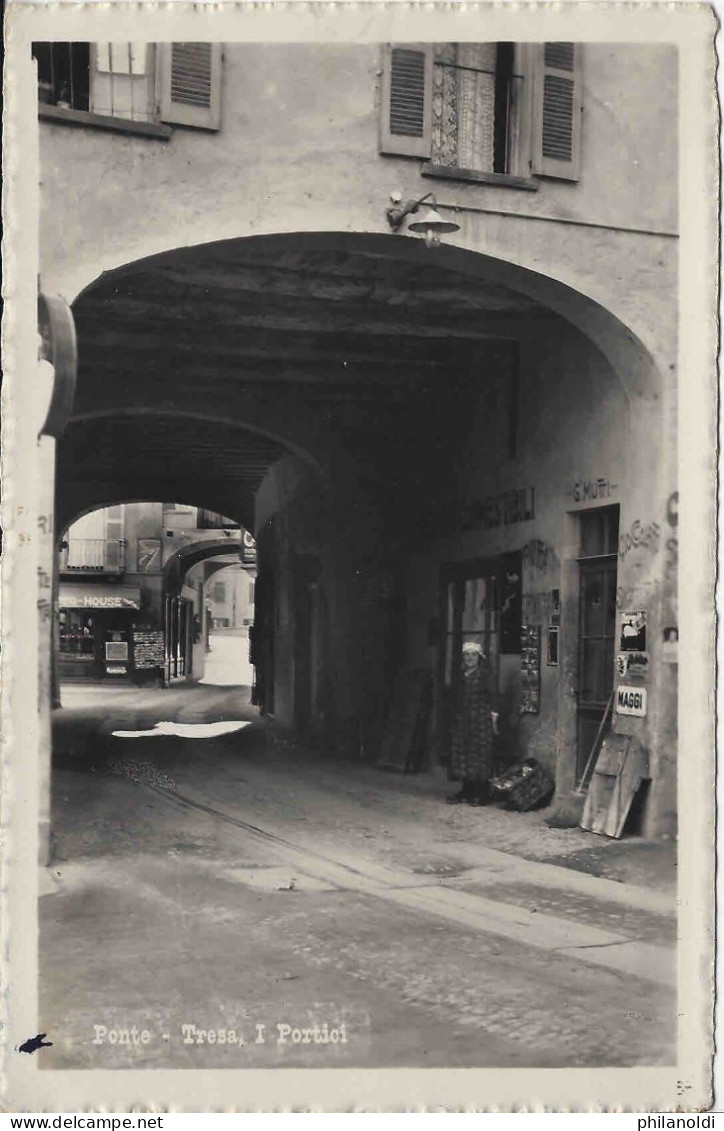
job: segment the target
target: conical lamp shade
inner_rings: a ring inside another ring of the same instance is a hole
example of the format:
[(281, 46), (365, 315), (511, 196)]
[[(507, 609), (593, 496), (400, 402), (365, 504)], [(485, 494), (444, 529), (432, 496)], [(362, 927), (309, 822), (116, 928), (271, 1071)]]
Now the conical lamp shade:
[(431, 231), (438, 234), (455, 232), (459, 230), (459, 225), (452, 221), (444, 221), (435, 208), (426, 208), (421, 214), (420, 218), (413, 221), (408, 224), (408, 230), (415, 232), (424, 233)]

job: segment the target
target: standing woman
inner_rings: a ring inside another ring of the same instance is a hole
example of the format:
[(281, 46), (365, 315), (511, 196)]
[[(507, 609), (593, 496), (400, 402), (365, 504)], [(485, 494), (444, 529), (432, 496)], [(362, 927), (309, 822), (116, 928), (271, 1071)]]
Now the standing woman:
[(479, 643), (467, 642), (462, 647), (462, 669), (459, 683), (453, 729), (450, 762), (448, 776), (450, 780), (462, 782), (462, 787), (459, 793), (447, 798), (450, 804), (465, 802), (476, 806), (487, 804), (490, 796), (489, 782), (493, 774), (493, 736), (498, 734), (498, 715), (494, 712), (489, 685), (489, 669), (483, 649)]

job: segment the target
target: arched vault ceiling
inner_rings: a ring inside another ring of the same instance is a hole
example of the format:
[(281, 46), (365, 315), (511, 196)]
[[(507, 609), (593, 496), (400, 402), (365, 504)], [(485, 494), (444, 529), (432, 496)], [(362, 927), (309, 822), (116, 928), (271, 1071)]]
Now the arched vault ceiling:
[(72, 422), (59, 442), (57, 473), (61, 519), (68, 520), (84, 508), (127, 499), (157, 498), (209, 507), (252, 525), (254, 494), (266, 471), (284, 452), (276, 442), (237, 427), (188, 418), (153, 415), (131, 415), (95, 418)]
[(518, 336), (523, 318), (551, 317), (546, 309), (518, 292), (440, 267), (433, 252), (412, 261), (330, 249), (296, 249), (292, 237), (286, 245), (241, 240), (180, 250), (109, 273), (78, 297), (74, 309), (81, 348), (76, 413), (101, 410), (121, 387), (129, 403), (181, 406), (199, 393), (234, 412), (235, 395), (241, 387), (273, 388), (276, 393), (302, 388), (305, 394), (324, 400), (365, 388), (378, 390), (436, 378), (469, 355), (484, 356), (487, 341)]
[(555, 318), (545, 307), (511, 289), (446, 268), (417, 241), (409, 241), (409, 257), (383, 254), (390, 241), (372, 241), (369, 248), (316, 247), (292, 237), (225, 242), (180, 250), (140, 261), (101, 277), (74, 302), (79, 352), (79, 373), (73, 420), (59, 450), (59, 492), (87, 498), (90, 483), (103, 484), (102, 495), (127, 486), (125, 497), (159, 497), (158, 482), (182, 482), (187, 486), (224, 483), (224, 492), (252, 497), (269, 466), (288, 448), (329, 469), (340, 453), (364, 469), (370, 433), (375, 434), (374, 470), (382, 471), (386, 454), (408, 437), (410, 404), (428, 396), (429, 405), (415, 416), (435, 428), (438, 410), (433, 398), (455, 392), (455, 381), (480, 380), (525, 326)]

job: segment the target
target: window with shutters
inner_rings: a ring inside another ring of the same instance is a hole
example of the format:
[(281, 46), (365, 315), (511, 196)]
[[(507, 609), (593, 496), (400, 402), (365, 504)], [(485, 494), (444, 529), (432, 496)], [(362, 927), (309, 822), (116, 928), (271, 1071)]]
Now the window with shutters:
[(37, 43), (32, 46), (38, 69), (39, 112), (41, 117), (122, 129), (127, 122), (129, 129), (162, 137), (170, 136), (169, 125), (182, 125), (211, 130), (220, 128), (221, 45), (209, 43), (146, 44), (146, 43)]
[(424, 175), (507, 183), (526, 188), (537, 187), (531, 174), (574, 180), (578, 178), (581, 101), (581, 45), (566, 43), (528, 45), (501, 42), (391, 45), (385, 49), (381, 109), (380, 152), (387, 154), (425, 158)]
[(220, 111), (221, 45), (217, 43), (175, 43), (159, 46), (158, 87), (158, 113), (161, 121), (217, 131), (220, 125)]
[(512, 43), (475, 44), (463, 43), (438, 45), (434, 48), (431, 161), (434, 165), (502, 174), (518, 173), (515, 148), (518, 105), (520, 101), (523, 76), (515, 71), (514, 47)]
[(562, 42), (548, 42), (539, 48), (535, 79), (534, 115), (532, 169), (535, 174), (570, 180), (578, 180), (580, 163), (581, 105), (581, 45)]

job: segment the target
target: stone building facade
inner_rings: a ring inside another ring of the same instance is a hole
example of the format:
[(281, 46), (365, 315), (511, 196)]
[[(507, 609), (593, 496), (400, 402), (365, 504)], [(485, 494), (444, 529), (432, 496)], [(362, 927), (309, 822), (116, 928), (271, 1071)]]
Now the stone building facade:
[[(233, 44), (128, 45), (115, 59), (93, 44), (62, 61), (40, 44), (41, 287), (73, 302), (81, 358), (74, 414), (58, 449), (57, 527), (94, 506), (160, 492), (231, 516), (254, 533), (258, 546), (255, 647), (259, 705), (282, 724), (311, 734), (341, 754), (376, 757), (402, 672), (428, 672), (433, 691), (426, 766), (444, 764), (450, 704), (462, 639), (481, 639), (493, 659), (506, 753), (534, 755), (554, 770), (561, 791), (579, 780), (601, 723), (634, 740), (649, 773), (641, 827), (650, 835), (674, 832), (676, 791), (677, 485), (676, 477), (677, 69), (675, 49), (655, 44)], [(430, 203), (454, 231), (424, 239)], [(74, 105), (63, 82), (73, 64), (84, 77)]]

